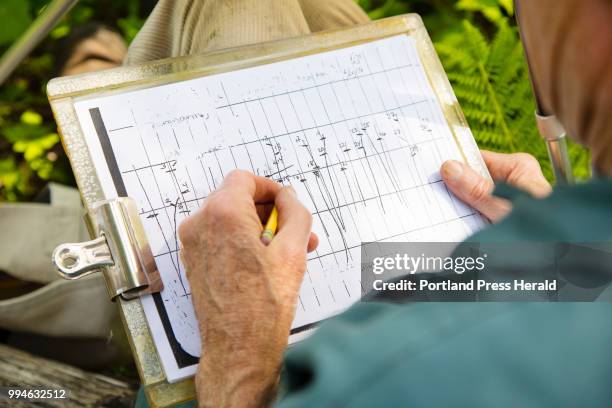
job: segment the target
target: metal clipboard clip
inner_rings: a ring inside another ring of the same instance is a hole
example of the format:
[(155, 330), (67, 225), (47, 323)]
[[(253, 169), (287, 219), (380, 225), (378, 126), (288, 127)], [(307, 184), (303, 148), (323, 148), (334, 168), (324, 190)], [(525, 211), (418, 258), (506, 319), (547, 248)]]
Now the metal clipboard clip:
[(144, 294), (156, 293), (163, 289), (163, 284), (141, 222), (134, 200), (126, 197), (102, 201), (94, 204), (86, 215), (86, 220), (92, 234), (95, 238), (87, 242), (62, 244), (56, 247), (52, 255), (52, 260), (60, 275), (66, 279), (73, 280), (97, 272), (104, 274), (110, 299), (115, 300), (118, 295), (127, 300), (136, 298)]

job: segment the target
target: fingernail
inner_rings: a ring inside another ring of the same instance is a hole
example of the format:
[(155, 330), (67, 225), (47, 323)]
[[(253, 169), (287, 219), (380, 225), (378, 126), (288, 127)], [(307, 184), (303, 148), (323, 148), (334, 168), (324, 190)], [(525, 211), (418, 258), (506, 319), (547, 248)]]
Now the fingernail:
[(295, 196), (296, 194), (296, 192), (293, 186), (287, 186), (286, 188), (288, 192), (289, 192)]
[(443, 176), (445, 180), (451, 181), (455, 181), (459, 179), (464, 171), (463, 164), (457, 161), (453, 160), (449, 160), (443, 164), (442, 169)]

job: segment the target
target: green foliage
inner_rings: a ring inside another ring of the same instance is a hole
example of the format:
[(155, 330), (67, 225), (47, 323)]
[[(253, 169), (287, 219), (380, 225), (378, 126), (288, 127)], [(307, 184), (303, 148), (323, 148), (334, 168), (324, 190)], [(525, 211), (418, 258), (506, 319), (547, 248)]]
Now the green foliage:
[(507, 24), (507, 16), (514, 15), (513, 0), (459, 0), (456, 6), (458, 9), (463, 10), (482, 13), (485, 18), (494, 24), (501, 25)]
[(539, 146), (544, 144), (538, 138), (533, 119), (535, 108), (520, 45), (517, 39), (516, 30), (501, 22), (500, 27), (493, 40), (489, 42), (479, 30), (466, 19), (462, 24), (462, 35), (448, 37), (437, 44), (437, 49), (445, 64), (449, 78), (453, 84), (456, 95), (460, 99), (463, 110), (481, 147), (498, 150), (517, 151), (518, 146), (532, 152)]
[(0, 32), (0, 47), (11, 43), (17, 39), (20, 33), (26, 30), (32, 20), (30, 14), (30, 5), (27, 1), (19, 0), (3, 0), (3, 2), (0, 6), (0, 21), (2, 21), (3, 26)]
[(368, 15), (371, 19), (377, 19), (386, 17), (396, 15), (402, 14), (408, 12), (409, 8), (407, 2), (400, 1), (394, 0), (388, 0), (381, 3), (376, 1), (370, 0), (359, 0), (358, 3), (363, 9), (367, 11)]
[(127, 42), (130, 43), (134, 38), (144, 23), (144, 21), (139, 15), (139, 0), (126, 0), (127, 16), (122, 18), (118, 19), (117, 23), (123, 34)]
[[(67, 184), (75, 184), (65, 153), (62, 148), (45, 92), (46, 83), (57, 74), (55, 56), (62, 46), (62, 42), (71, 32), (73, 28), (94, 20), (116, 28), (123, 34), (127, 41), (131, 41), (142, 25), (143, 20), (139, 13), (139, 0), (127, 0), (120, 2), (112, 0), (81, 0), (56, 26), (39, 46), (19, 67), (12, 77), (0, 87), (0, 200), (19, 201), (32, 199), (49, 180)], [(3, 25), (0, 35), (0, 54), (7, 50), (21, 35), (48, 4), (48, 0), (0, 0), (0, 19)]]
[[(540, 162), (545, 176), (552, 181), (553, 175), (545, 145), (537, 130), (534, 117), (535, 105), (530, 83), (528, 69), (517, 29), (503, 13), (512, 13), (512, 3), (502, 0), (459, 0), (457, 7), (480, 12), (497, 27), (494, 34), (490, 40), (471, 20), (465, 18), (461, 23), (461, 29), (456, 35), (448, 35), (437, 41), (436, 47), (467, 119), (481, 148), (505, 152), (525, 151), (534, 155)], [(589, 177), (589, 156), (585, 149), (571, 142), (569, 148), (577, 178), (585, 179)], [(497, 13), (492, 9), (497, 7)]]
[[(528, 72), (518, 32), (513, 19), (513, 0), (437, 0), (432, 1), (410, 0), (388, 0), (384, 1), (360, 0), (359, 4), (370, 10), (369, 15), (376, 18), (390, 16), (397, 10), (404, 12), (415, 12), (422, 15), (468, 122), (480, 147), (486, 149), (504, 152), (524, 151), (533, 154), (540, 162), (545, 176), (552, 181), (553, 177), (545, 145), (538, 133), (534, 118), (535, 104), (531, 89)], [(588, 151), (570, 142), (569, 151), (576, 177), (583, 180), (590, 176)]]

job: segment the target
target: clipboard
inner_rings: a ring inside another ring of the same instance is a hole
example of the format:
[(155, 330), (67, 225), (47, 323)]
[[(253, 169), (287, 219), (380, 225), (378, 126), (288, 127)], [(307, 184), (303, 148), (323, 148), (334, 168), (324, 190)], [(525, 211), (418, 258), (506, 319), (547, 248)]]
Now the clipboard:
[(47, 86), (48, 97), (87, 212), (85, 217), (93, 240), (85, 243), (60, 245), (54, 253), (54, 261), (66, 279), (75, 279), (90, 273), (101, 273), (105, 275), (110, 298), (117, 303), (146, 396), (152, 407), (164, 407), (194, 399), (195, 391), (193, 377), (172, 384), (167, 381), (145, 317), (140, 295), (161, 291), (162, 285), (134, 203), (128, 198), (107, 200), (92, 161), (74, 106), (75, 98), (115, 94), (271, 63), (351, 46), (398, 35), (407, 35), (415, 40), (418, 53), (431, 86), (439, 101), (445, 118), (465, 162), (486, 177), (491, 178), (479, 153), (470, 130), (432, 43), (420, 17), (415, 14), (407, 14), (349, 28), (316, 33), (305, 36), (211, 52), (206, 54), (161, 60), (131, 67), (124, 67), (78, 76), (52, 79)]

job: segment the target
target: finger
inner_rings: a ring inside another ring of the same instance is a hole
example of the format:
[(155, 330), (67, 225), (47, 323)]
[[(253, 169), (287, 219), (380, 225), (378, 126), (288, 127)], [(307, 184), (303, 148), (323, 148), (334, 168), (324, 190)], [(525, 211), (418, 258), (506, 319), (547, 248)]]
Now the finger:
[(493, 179), (497, 181), (507, 182), (508, 177), (512, 171), (516, 164), (516, 160), (509, 154), (503, 154), (485, 150), (481, 150), (482, 157)]
[(262, 222), (257, 211), (257, 203), (273, 202), (275, 196), (281, 186), (274, 182), (265, 178), (256, 176), (246, 171), (234, 170), (225, 177), (221, 186), (207, 197), (199, 212), (200, 216), (204, 218), (208, 223), (215, 224), (219, 229), (239, 225), (243, 232), (248, 231), (248, 235), (258, 239), (262, 229)]
[(466, 164), (453, 160), (449, 160), (443, 164), (440, 173), (447, 186), (458, 198), (478, 211), (492, 221), (497, 221), (507, 215), (511, 209), (511, 203), (507, 200), (491, 195), (494, 188), (493, 182), (483, 177)]
[(256, 208), (258, 216), (263, 226), (264, 225), (265, 225), (269, 218), (271, 213), (274, 206), (274, 202), (271, 202), (267, 203), (260, 203), (256, 204)]
[(316, 233), (312, 232), (310, 235), (309, 240), (307, 246), (307, 252), (309, 253), (315, 251), (318, 246), (319, 242), (319, 241), (318, 237)]
[(492, 177), (496, 181), (500, 181), (511, 185), (516, 188), (523, 190), (536, 197), (545, 197), (553, 190), (544, 176), (537, 160), (532, 155), (525, 153), (504, 154), (483, 150), (481, 153)]
[(311, 237), (312, 215), (303, 205), (298, 199), (294, 189), (291, 187), (283, 187), (276, 197), (275, 204), (278, 211), (278, 231), (271, 245), (289, 247), (306, 250)]
[[(274, 206), (273, 202), (268, 204), (259, 204), (256, 206), (258, 215), (262, 224), (265, 225), (270, 216), (270, 214)], [(307, 252), (309, 253), (315, 251), (319, 243), (319, 239), (316, 233), (311, 232), (307, 246)]]
[(252, 198), (255, 203), (262, 203), (273, 202), (275, 198), (282, 186), (278, 183), (264, 177), (258, 176), (246, 171), (240, 170), (233, 170), (225, 177), (219, 190), (224, 190), (230, 193), (240, 195), (246, 195)]

